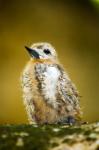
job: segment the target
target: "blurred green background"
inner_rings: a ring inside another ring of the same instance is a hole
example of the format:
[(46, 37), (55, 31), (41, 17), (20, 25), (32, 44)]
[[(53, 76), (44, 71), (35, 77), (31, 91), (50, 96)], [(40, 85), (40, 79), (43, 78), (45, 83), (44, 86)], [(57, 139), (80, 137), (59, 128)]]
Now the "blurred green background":
[(20, 75), (26, 63), (29, 59), (29, 57), (24, 47), (25, 45), (29, 46), (33, 43), (43, 41), (49, 42), (53, 44), (57, 50), (60, 60), (68, 72), (71, 78), (76, 85), (82, 97), (81, 100), (81, 105), (83, 109), (84, 113), (84, 119), (90, 122), (94, 121), (99, 120), (99, 1), (97, 0), (49, 0), (8, 0), (0, 0), (0, 123), (27, 123), (27, 116), (23, 104), (22, 93), (20, 85)]

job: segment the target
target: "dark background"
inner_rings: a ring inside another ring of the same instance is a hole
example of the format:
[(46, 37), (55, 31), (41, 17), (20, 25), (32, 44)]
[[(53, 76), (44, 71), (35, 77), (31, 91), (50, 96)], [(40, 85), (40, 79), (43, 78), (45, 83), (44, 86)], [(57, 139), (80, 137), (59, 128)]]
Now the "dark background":
[(51, 0), (4, 0), (0, 0), (0, 123), (27, 123), (27, 116), (23, 104), (22, 94), (20, 84), (20, 75), (26, 63), (29, 59), (28, 55), (24, 48), (25, 45), (29, 46), (33, 43), (38, 42), (49, 42), (53, 44), (57, 51), (61, 62), (64, 66), (68, 72), (71, 78), (76, 85), (82, 97), (81, 100), (81, 105), (84, 112), (84, 119), (90, 122), (94, 121), (99, 120), (99, 0)]

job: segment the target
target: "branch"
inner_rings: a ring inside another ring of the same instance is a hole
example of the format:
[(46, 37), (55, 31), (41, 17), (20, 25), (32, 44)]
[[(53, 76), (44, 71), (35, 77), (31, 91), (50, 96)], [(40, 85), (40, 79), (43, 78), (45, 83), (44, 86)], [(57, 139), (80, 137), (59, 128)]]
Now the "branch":
[(0, 150), (15, 150), (20, 149), (25, 150), (92, 150), (99, 149), (99, 123), (92, 123), (94, 124), (90, 124), (79, 126), (69, 126), (61, 125), (63, 126), (55, 125), (44, 125), (40, 126), (34, 125), (0, 125)]

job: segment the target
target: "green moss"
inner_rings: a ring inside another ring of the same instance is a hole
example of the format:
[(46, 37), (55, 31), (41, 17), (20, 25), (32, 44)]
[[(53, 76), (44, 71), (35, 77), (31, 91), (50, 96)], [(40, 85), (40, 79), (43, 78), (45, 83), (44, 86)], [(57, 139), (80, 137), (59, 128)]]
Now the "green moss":
[(75, 142), (74, 138), (73, 140), (66, 138), (68, 139), (65, 139), (61, 142), (64, 143), (68, 143), (70, 145), (74, 144)]
[(60, 146), (59, 145), (59, 144), (55, 142), (51, 144), (52, 149), (54, 147)]

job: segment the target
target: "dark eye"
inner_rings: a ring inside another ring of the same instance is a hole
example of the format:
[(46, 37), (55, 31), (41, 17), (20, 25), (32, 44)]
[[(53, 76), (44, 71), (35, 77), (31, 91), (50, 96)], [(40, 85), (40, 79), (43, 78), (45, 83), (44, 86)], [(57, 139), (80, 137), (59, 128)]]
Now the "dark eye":
[(44, 49), (44, 53), (48, 55), (49, 54), (51, 54), (50, 50), (48, 49)]

